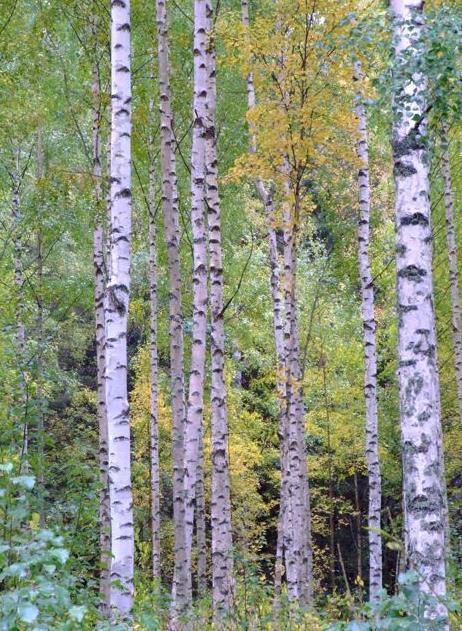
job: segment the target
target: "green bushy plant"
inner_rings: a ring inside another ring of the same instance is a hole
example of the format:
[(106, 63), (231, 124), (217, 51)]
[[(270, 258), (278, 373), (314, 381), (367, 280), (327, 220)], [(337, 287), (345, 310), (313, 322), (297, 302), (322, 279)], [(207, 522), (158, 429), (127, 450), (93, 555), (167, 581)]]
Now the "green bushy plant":
[(52, 630), (69, 631), (90, 629), (91, 606), (76, 603), (75, 581), (66, 568), (68, 552), (64, 545), (63, 538), (51, 530), (40, 528), (36, 516), (30, 509), (31, 492), (35, 483), (34, 477), (29, 475), (15, 475), (13, 463), (0, 465), (0, 631), (22, 631), (28, 629), (35, 631), (45, 631)]
[[(420, 581), (418, 573), (414, 571), (409, 571), (399, 576), (399, 589), (397, 593), (389, 596), (384, 593), (377, 604), (365, 604), (358, 613), (355, 620), (347, 622), (338, 622), (328, 627), (328, 631), (442, 631), (446, 628), (444, 618), (438, 618), (430, 619), (425, 613), (435, 608), (441, 601), (435, 596), (422, 592), (419, 586)], [(458, 617), (457, 607), (456, 603), (449, 599), (445, 599), (444, 603), (452, 617)]]

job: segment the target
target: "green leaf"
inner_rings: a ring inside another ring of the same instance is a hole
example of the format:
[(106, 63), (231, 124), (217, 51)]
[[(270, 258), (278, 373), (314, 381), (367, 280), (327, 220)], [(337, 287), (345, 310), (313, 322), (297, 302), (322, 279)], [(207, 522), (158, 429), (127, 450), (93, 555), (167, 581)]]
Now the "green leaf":
[(19, 476), (12, 478), (12, 483), (21, 487), (29, 490), (33, 489), (33, 488), (35, 484), (35, 480), (34, 476)]
[(69, 610), (69, 614), (70, 618), (78, 622), (82, 622), (86, 612), (86, 607), (84, 606), (74, 606)]
[(36, 606), (31, 603), (25, 603), (18, 608), (18, 614), (21, 621), (27, 623), (33, 623), (37, 618), (39, 614), (39, 610)]
[(64, 565), (68, 559), (69, 557), (69, 551), (64, 548), (55, 548), (52, 552), (52, 556), (56, 558), (60, 563)]

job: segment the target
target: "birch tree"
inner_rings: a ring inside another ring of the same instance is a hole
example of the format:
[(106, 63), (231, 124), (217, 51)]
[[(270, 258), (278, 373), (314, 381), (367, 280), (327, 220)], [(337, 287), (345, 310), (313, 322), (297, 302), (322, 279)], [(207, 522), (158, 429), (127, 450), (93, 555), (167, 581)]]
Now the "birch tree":
[(160, 561), (161, 557), (160, 542), (160, 468), (159, 447), (158, 402), (159, 376), (157, 334), (158, 330), (158, 301), (157, 284), (158, 280), (157, 261), (157, 232), (156, 228), (155, 177), (153, 119), (154, 101), (150, 98), (150, 104), (149, 173), (148, 207), (149, 217), (149, 277), (150, 299), (150, 367), (151, 387), (150, 410), (150, 468), (151, 488), (152, 576), (154, 580), (160, 581)]
[[(93, 162), (92, 169), (96, 215), (94, 220), (93, 243), (94, 291), (95, 327), (96, 352), (99, 440), (100, 490), (99, 510), (100, 528), (100, 592), (103, 611), (109, 607), (110, 589), (110, 570), (111, 556), (109, 487), (108, 478), (108, 431), (105, 392), (105, 322), (104, 301), (106, 281), (104, 248), (105, 244), (103, 224), (103, 202), (101, 152), (102, 141), (101, 136), (101, 80), (99, 62), (95, 54), (92, 70), (92, 126)], [(92, 17), (92, 38), (96, 44), (97, 38), (97, 18)]]
[(172, 605), (173, 611), (180, 612), (184, 610), (187, 600), (187, 578), (185, 574), (185, 546), (183, 472), (184, 468), (184, 442), (183, 437), (185, 422), (184, 382), (183, 365), (184, 359), (181, 296), (180, 247), (179, 216), (175, 146), (170, 88), (170, 70), (167, 14), (165, 0), (156, 0), (158, 49), (158, 71), (160, 96), (161, 182), (161, 198), (164, 218), (165, 236), (167, 247), (169, 282), (169, 316), (170, 362), (173, 427), (173, 445), (172, 449), (173, 471), (173, 506), (175, 535), (174, 572), (172, 592), (173, 600)]
[(15, 307), (16, 329), (16, 343), (19, 366), (19, 408), (23, 417), (20, 429), (22, 435), (21, 458), (21, 470), (26, 474), (29, 470), (29, 428), (27, 418), (27, 399), (25, 375), (26, 365), (26, 339), (25, 316), (24, 280), (23, 228), (22, 224), (23, 218), (21, 202), (21, 185), (23, 177), (21, 171), (21, 149), (18, 145), (13, 152), (14, 167), (10, 173), (12, 189), (12, 221), (14, 260)]
[(188, 604), (192, 603), (191, 557), (194, 520), (194, 509), (198, 476), (198, 460), (202, 453), (201, 445), (202, 441), (206, 339), (207, 309), (207, 257), (204, 197), (205, 193), (205, 156), (208, 80), (206, 59), (207, 29), (206, 0), (194, 0), (194, 42), (193, 46), (194, 74), (193, 123), (191, 165), (191, 216), (193, 251), (193, 276), (192, 289), (193, 311), (191, 364), (189, 383), (189, 393), (185, 431), (184, 471), (186, 572), (188, 584)]
[[(361, 311), (362, 319), (365, 368), (364, 379), (364, 394), (366, 405), (366, 431), (365, 450), (368, 472), (368, 532), (369, 554), (369, 596), (371, 601), (377, 601), (382, 587), (382, 541), (380, 532), (381, 524), (381, 478), (379, 458), (377, 396), (377, 359), (376, 326), (374, 303), (374, 286), (369, 255), (371, 196), (369, 176), (369, 154), (366, 109), (360, 87), (357, 91), (356, 115), (358, 120), (358, 138), (356, 147), (360, 165), (358, 172), (359, 209), (358, 232), (359, 258), (359, 271), (361, 287)], [(360, 62), (355, 62), (354, 78), (359, 84), (363, 80)]]
[(206, 0), (209, 37), (206, 52), (207, 78), (206, 160), (206, 197), (208, 213), (210, 272), (211, 351), (211, 408), (212, 464), (211, 517), (212, 537), (212, 590), (214, 619), (216, 623), (232, 608), (234, 588), (230, 492), (228, 454), (228, 424), (226, 404), (226, 390), (224, 374), (225, 347), (223, 258), (221, 240), (221, 223), (218, 178), (217, 140), (215, 126), (216, 104), (216, 56), (213, 30), (213, 8), (210, 0)]
[(110, 278), (107, 285), (105, 298), (106, 352), (105, 390), (108, 430), (108, 467), (110, 498), (111, 530), (111, 570), (110, 607), (114, 615), (130, 620), (133, 603), (134, 535), (130, 453), (130, 430), (127, 385), (127, 326), (130, 284), (131, 196), (131, 76), (130, 67), (131, 49), (130, 22), (130, 0), (113, 0), (111, 4), (111, 145), (110, 178), (111, 215), (110, 230)]
[[(406, 552), (409, 564), (418, 571), (422, 590), (443, 598), (446, 592), (445, 563), (445, 501), (443, 481), (444, 472), (442, 451), (432, 271), (432, 234), (430, 220), (428, 153), (425, 139), (427, 124), (426, 79), (421, 70), (424, 53), (423, 31), (425, 23), (422, 0), (392, 0), (394, 56), (394, 112), (393, 135), (394, 174), (396, 198), (396, 242), (399, 374), (405, 531)], [(446, 614), (445, 605), (441, 604), (427, 613), (429, 617)]]

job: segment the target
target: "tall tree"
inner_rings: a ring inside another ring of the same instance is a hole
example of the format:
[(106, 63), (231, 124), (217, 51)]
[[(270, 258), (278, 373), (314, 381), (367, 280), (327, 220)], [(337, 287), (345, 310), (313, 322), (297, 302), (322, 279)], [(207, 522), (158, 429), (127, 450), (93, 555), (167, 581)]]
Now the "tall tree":
[[(269, 259), (270, 265), (270, 280), (273, 315), (273, 324), (276, 359), (276, 385), (278, 400), (280, 447), (282, 467), (282, 474), (277, 534), (275, 576), (275, 584), (276, 596), (280, 593), (283, 562), (284, 508), (287, 504), (287, 465), (286, 461), (287, 443), (286, 388), (285, 370), (283, 301), (281, 292), (280, 271), (275, 223), (275, 212), (272, 191), (265, 184), (261, 177), (257, 176), (255, 180), (255, 185), (257, 193), (264, 206), (268, 232)], [(252, 110), (256, 105), (256, 96), (252, 71), (248, 73), (246, 78), (248, 110)], [(250, 26), (249, 5), (248, 0), (241, 0), (241, 17), (248, 39)], [(257, 138), (254, 125), (250, 127), (250, 152), (255, 155), (257, 151)]]
[[(428, 150), (426, 145), (427, 111), (426, 79), (422, 71), (425, 50), (423, 32), (425, 23), (422, 0), (392, 0), (394, 55), (394, 113), (393, 136), (394, 175), (396, 198), (396, 244), (399, 378), (402, 445), (405, 539), (408, 563), (419, 572), (421, 588), (440, 597), (446, 594), (445, 545), (445, 496), (443, 482), (444, 471), (441, 440), (441, 431), (432, 267), (432, 233), (430, 219)], [(432, 617), (438, 614), (446, 615), (445, 606), (441, 604), (427, 613)]]
[(457, 248), (454, 215), (454, 199), (449, 148), (449, 134), (448, 125), (445, 120), (442, 125), (441, 134), (442, 167), (446, 229), (450, 283), (450, 289), (452, 312), (452, 329), (454, 349), (454, 356), (457, 390), (459, 413), (459, 417), (462, 424), (462, 323), (458, 271)]
[(165, 0), (157, 0), (158, 73), (160, 94), (161, 188), (161, 196), (164, 218), (165, 235), (167, 246), (169, 281), (169, 325), (170, 347), (170, 367), (173, 425), (173, 444), (172, 449), (173, 471), (173, 505), (175, 536), (173, 589), (173, 611), (183, 611), (187, 600), (187, 580), (185, 576), (185, 543), (183, 475), (184, 463), (184, 442), (183, 437), (185, 421), (184, 382), (183, 365), (184, 361), (182, 307), (181, 302), (180, 237), (176, 162), (170, 87), (170, 69), (167, 13)]
[(21, 470), (27, 474), (29, 468), (29, 429), (27, 415), (27, 398), (25, 374), (27, 361), (26, 356), (25, 300), (24, 291), (24, 276), (23, 217), (21, 202), (21, 187), (24, 174), (21, 171), (21, 149), (19, 145), (13, 149), (13, 167), (10, 173), (12, 188), (12, 222), (14, 257), (15, 308), (16, 328), (16, 338), (17, 354), (19, 365), (19, 410), (20, 430), (22, 434), (21, 459)]
[(133, 604), (134, 536), (130, 451), (130, 429), (127, 384), (127, 331), (130, 283), (131, 197), (131, 61), (130, 0), (113, 0), (111, 4), (111, 144), (110, 177), (111, 218), (110, 227), (110, 277), (106, 288), (105, 305), (106, 338), (105, 359), (105, 390), (108, 430), (108, 467), (110, 498), (111, 532), (111, 571), (110, 606), (113, 613), (129, 620)]
[(206, 341), (207, 307), (207, 253), (205, 215), (205, 154), (208, 81), (206, 58), (207, 30), (206, 0), (194, 0), (194, 42), (193, 46), (194, 72), (193, 125), (191, 163), (191, 216), (193, 251), (193, 276), (192, 289), (193, 311), (191, 363), (189, 385), (189, 395), (185, 430), (184, 467), (185, 517), (186, 572), (188, 583), (188, 603), (192, 602), (191, 558), (194, 520), (194, 509), (196, 494), (198, 460), (201, 455), (201, 448), (203, 424), (204, 388)]
[(297, 245), (300, 216), (300, 192), (298, 178), (293, 173), (287, 157), (284, 166), (286, 177), (284, 184), (283, 219), (284, 233), (284, 304), (285, 312), (284, 335), (284, 347), (286, 390), (287, 437), (286, 474), (288, 481), (287, 507), (285, 507), (286, 521), (284, 528), (288, 592), (291, 599), (303, 605), (308, 605), (312, 597), (312, 561), (311, 538), (311, 519), (307, 467), (307, 457), (305, 445), (304, 408), (301, 385), (301, 364), (297, 294), (296, 282), (297, 278)]
[(150, 320), (150, 366), (151, 388), (150, 411), (150, 461), (151, 495), (152, 571), (152, 576), (154, 580), (160, 581), (161, 573), (160, 527), (160, 469), (158, 411), (159, 371), (157, 335), (158, 331), (158, 301), (157, 242), (155, 188), (156, 179), (155, 175), (153, 119), (154, 107), (154, 101), (151, 97), (149, 105), (150, 120), (149, 141), (149, 187), (148, 191), (149, 253)]
[(220, 202), (218, 184), (218, 171), (217, 138), (215, 125), (216, 107), (216, 55), (213, 28), (213, 8), (210, 0), (206, 0), (206, 6), (209, 37), (206, 50), (207, 80), (206, 158), (206, 197), (208, 213), (210, 269), (211, 354), (211, 413), (212, 459), (211, 521), (212, 535), (212, 589), (214, 618), (217, 623), (232, 607), (234, 591), (230, 488), (228, 454), (228, 423), (226, 403), (226, 390), (224, 370), (225, 350), (223, 258), (222, 251)]
[[(359, 254), (359, 271), (361, 287), (361, 311), (363, 326), (363, 336), (365, 367), (364, 382), (364, 394), (366, 405), (366, 434), (365, 451), (368, 470), (368, 531), (369, 553), (369, 596), (371, 601), (377, 601), (382, 587), (382, 540), (380, 532), (381, 524), (381, 478), (379, 457), (377, 395), (377, 359), (376, 326), (374, 302), (374, 286), (369, 256), (370, 228), (371, 194), (369, 175), (369, 154), (366, 110), (361, 87), (357, 91), (357, 100), (356, 113), (358, 121), (358, 138), (356, 147), (360, 165), (358, 172), (359, 206), (358, 234)], [(363, 80), (360, 62), (355, 62), (354, 78), (359, 84)]]
[[(111, 548), (110, 529), (110, 513), (108, 471), (108, 434), (105, 392), (105, 322), (104, 301), (106, 281), (105, 260), (104, 252), (105, 244), (103, 224), (105, 215), (103, 190), (102, 185), (102, 170), (101, 157), (102, 149), (101, 126), (102, 116), (101, 79), (98, 52), (93, 57), (92, 72), (92, 168), (95, 208), (93, 239), (94, 295), (97, 378), (99, 441), (100, 489), (99, 517), (100, 521), (100, 592), (103, 610), (109, 608), (110, 588), (110, 552)], [(92, 18), (92, 43), (97, 49), (98, 22), (95, 14)]]

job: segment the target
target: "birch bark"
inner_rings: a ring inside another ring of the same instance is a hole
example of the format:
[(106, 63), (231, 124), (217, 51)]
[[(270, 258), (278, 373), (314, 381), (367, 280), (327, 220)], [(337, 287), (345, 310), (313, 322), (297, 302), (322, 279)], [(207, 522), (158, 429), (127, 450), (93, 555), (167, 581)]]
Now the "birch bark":
[[(395, 57), (393, 146), (396, 201), (398, 334), (399, 375), (406, 549), (409, 563), (420, 573), (422, 589), (442, 598), (446, 592), (445, 563), (445, 498), (443, 482), (444, 473), (441, 435), (432, 270), (432, 235), (430, 219), (428, 154), (425, 139), (427, 125), (426, 80), (418, 68), (424, 54), (423, 29), (425, 25), (422, 0), (392, 0)], [(447, 616), (445, 605), (439, 604), (426, 613), (430, 617), (437, 615)]]
[[(361, 287), (361, 308), (365, 365), (364, 384), (364, 394), (366, 406), (366, 429), (365, 450), (368, 472), (368, 533), (369, 555), (369, 601), (377, 601), (382, 587), (382, 542), (379, 530), (381, 526), (381, 477), (379, 457), (377, 397), (377, 360), (376, 327), (374, 304), (374, 287), (369, 256), (370, 224), (371, 194), (369, 176), (369, 159), (367, 121), (365, 105), (359, 88), (357, 96), (356, 114), (358, 121), (358, 137), (356, 149), (360, 164), (358, 172), (359, 206), (358, 236), (359, 252), (359, 271)], [(360, 63), (356, 62), (354, 69), (354, 78), (358, 83), (363, 79)]]
[(203, 443), (204, 427), (203, 425), (199, 440), (199, 449), (196, 486), (196, 524), (197, 562), (197, 590), (199, 597), (204, 596), (207, 588), (207, 555), (206, 534), (205, 511), (204, 466), (204, 447)]
[(106, 352), (105, 390), (108, 428), (108, 467), (110, 498), (111, 530), (111, 572), (110, 605), (113, 616), (130, 620), (133, 603), (134, 535), (130, 451), (130, 432), (127, 381), (127, 327), (130, 285), (131, 197), (131, 82), (130, 61), (131, 53), (130, 16), (130, 0), (112, 0), (111, 7), (111, 145), (110, 178), (111, 214), (110, 233), (110, 263), (111, 275), (107, 285), (105, 298)]
[[(255, 183), (257, 193), (264, 206), (267, 221), (270, 271), (270, 281), (273, 310), (273, 324), (276, 358), (276, 388), (278, 400), (278, 406), (281, 466), (281, 479), (280, 508), (278, 518), (275, 570), (275, 606), (278, 606), (278, 599), (281, 588), (282, 575), (284, 559), (284, 549), (283, 540), (285, 531), (291, 531), (289, 515), (285, 513), (288, 478), (288, 472), (286, 460), (287, 444), (287, 422), (285, 402), (286, 398), (285, 358), (284, 353), (284, 327), (283, 302), (281, 290), (280, 271), (276, 233), (274, 225), (275, 219), (273, 197), (261, 178), (257, 176)], [(247, 76), (246, 82), (247, 88), (247, 103), (249, 111), (256, 106), (256, 97), (253, 76), (251, 72)], [(249, 7), (248, 0), (241, 0), (241, 17), (243, 25), (247, 32), (250, 28)], [(250, 127), (250, 153), (257, 153), (257, 140), (255, 130)], [(285, 519), (289, 520), (285, 529), (284, 524)]]
[[(108, 436), (105, 391), (105, 324), (104, 301), (106, 280), (104, 255), (103, 202), (101, 152), (101, 82), (99, 64), (96, 57), (93, 62), (92, 75), (92, 121), (93, 163), (92, 168), (94, 187), (94, 194), (96, 213), (93, 237), (94, 297), (96, 354), (99, 440), (100, 492), (99, 508), (100, 530), (100, 588), (101, 606), (104, 613), (108, 613), (110, 590), (110, 562), (111, 557), (109, 485), (108, 480)], [(97, 30), (97, 21), (95, 16), (92, 20), (92, 34), (96, 42)]]
[(170, 90), (170, 72), (167, 13), (165, 0), (156, 0), (160, 103), (161, 147), (161, 192), (168, 260), (169, 278), (169, 324), (173, 430), (172, 458), (173, 462), (173, 504), (175, 535), (174, 572), (172, 591), (172, 611), (174, 619), (178, 612), (184, 611), (187, 601), (187, 578), (185, 574), (185, 546), (183, 474), (184, 470), (184, 443), (183, 436), (185, 419), (183, 361), (184, 363), (182, 308), (181, 303), (180, 238), (176, 162)]
[(452, 329), (454, 349), (454, 356), (458, 401), (460, 422), (462, 423), (462, 323), (460, 297), (458, 273), (458, 266), (456, 236), (454, 217), (454, 199), (451, 170), (449, 148), (449, 135), (447, 122), (445, 120), (442, 125), (441, 136), (442, 164), (446, 229), (450, 284), (450, 290), (452, 310)]
[(151, 502), (152, 576), (154, 580), (160, 581), (161, 573), (160, 561), (161, 557), (160, 542), (160, 470), (159, 447), (158, 410), (158, 367), (157, 324), (158, 320), (157, 267), (157, 243), (155, 189), (155, 167), (153, 159), (154, 140), (152, 131), (153, 123), (153, 113), (154, 103), (150, 100), (150, 153), (148, 203), (149, 207), (149, 275), (150, 299), (150, 365), (151, 387), (150, 410), (150, 456)]
[(304, 436), (304, 408), (301, 392), (301, 375), (297, 301), (296, 296), (296, 246), (298, 219), (297, 197), (291, 193), (290, 170), (286, 159), (287, 167), (283, 216), (284, 224), (284, 300), (285, 312), (284, 345), (286, 385), (287, 443), (286, 459), (288, 486), (286, 514), (292, 528), (285, 528), (286, 571), (289, 598), (303, 606), (308, 605), (312, 597), (312, 562), (311, 539), (311, 521), (306, 452)]
[(189, 392), (185, 432), (185, 455), (184, 469), (186, 573), (188, 582), (188, 605), (192, 604), (192, 574), (191, 562), (198, 463), (203, 422), (203, 410), (206, 340), (207, 308), (207, 253), (204, 199), (205, 191), (205, 154), (208, 81), (206, 58), (207, 30), (206, 0), (194, 0), (194, 42), (193, 47), (194, 69), (193, 126), (192, 139), (191, 170), (191, 215), (193, 250), (193, 279), (192, 287), (193, 311), (191, 365), (189, 383)]
[(28, 473), (29, 469), (29, 430), (27, 418), (27, 399), (25, 375), (26, 365), (26, 332), (24, 319), (25, 313), (24, 288), (22, 224), (23, 220), (21, 204), (21, 167), (20, 163), (21, 151), (19, 145), (14, 151), (14, 166), (11, 174), (12, 184), (12, 211), (13, 233), (14, 263), (14, 281), (16, 292), (15, 316), (16, 320), (16, 339), (19, 375), (19, 400), (22, 419), (20, 420), (22, 436), (21, 459), (21, 472)]
[(206, 172), (206, 195), (208, 215), (210, 264), (211, 349), (211, 422), (212, 444), (212, 484), (211, 507), (212, 543), (212, 588), (214, 620), (218, 625), (220, 620), (232, 607), (234, 591), (230, 491), (228, 460), (228, 426), (226, 404), (226, 391), (224, 373), (225, 343), (224, 318), (223, 310), (224, 302), (224, 288), (222, 254), (220, 204), (218, 185), (217, 143), (215, 125), (216, 103), (216, 56), (212, 29), (213, 21), (213, 9), (210, 0), (206, 0), (209, 36), (206, 55), (207, 69)]

